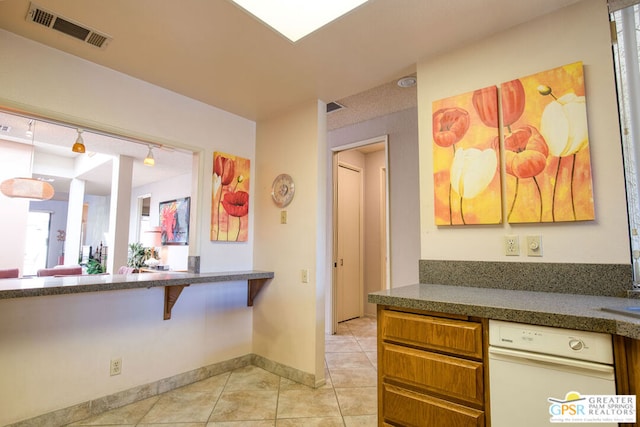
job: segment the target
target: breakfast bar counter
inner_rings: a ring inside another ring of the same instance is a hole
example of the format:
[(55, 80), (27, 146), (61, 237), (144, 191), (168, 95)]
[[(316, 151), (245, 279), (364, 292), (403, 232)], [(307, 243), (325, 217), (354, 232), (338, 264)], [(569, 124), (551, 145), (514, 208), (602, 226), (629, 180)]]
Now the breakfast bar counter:
[(22, 278), (0, 280), (0, 299), (5, 299), (96, 292), (158, 287), (165, 287), (165, 295), (164, 320), (170, 319), (171, 309), (176, 302), (183, 289), (192, 284), (208, 284), (237, 281), (247, 281), (247, 305), (252, 306), (255, 298), (266, 282), (274, 277), (274, 272), (255, 270), (244, 271), (201, 273), (175, 272), (165, 272), (122, 274), (81, 275), (75, 276)]

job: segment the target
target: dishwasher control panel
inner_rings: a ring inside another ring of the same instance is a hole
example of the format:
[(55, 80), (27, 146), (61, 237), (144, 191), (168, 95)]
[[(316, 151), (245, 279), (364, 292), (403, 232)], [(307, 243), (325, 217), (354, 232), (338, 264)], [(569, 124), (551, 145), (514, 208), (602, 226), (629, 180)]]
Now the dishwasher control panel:
[(489, 320), (489, 342), (491, 346), (522, 350), (545, 354), (608, 364), (613, 364), (613, 356), (612, 339), (610, 334), (524, 324), (494, 320)]

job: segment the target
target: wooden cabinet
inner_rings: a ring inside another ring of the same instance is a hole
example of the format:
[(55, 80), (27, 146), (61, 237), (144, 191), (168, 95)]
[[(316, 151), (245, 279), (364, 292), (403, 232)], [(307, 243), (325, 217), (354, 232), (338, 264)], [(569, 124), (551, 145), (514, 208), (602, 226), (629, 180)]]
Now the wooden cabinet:
[[(614, 362), (616, 377), (616, 391), (618, 395), (638, 395), (640, 392), (640, 340), (614, 335), (613, 339), (614, 349)], [(636, 423), (620, 423), (619, 427), (631, 427), (636, 426)]]
[(484, 365), (486, 321), (464, 317), (453, 318), (445, 314), (410, 311), (390, 307), (378, 306), (378, 420), (380, 426), (443, 427), (480, 427), (488, 425), (486, 401), (487, 389), (486, 369)]

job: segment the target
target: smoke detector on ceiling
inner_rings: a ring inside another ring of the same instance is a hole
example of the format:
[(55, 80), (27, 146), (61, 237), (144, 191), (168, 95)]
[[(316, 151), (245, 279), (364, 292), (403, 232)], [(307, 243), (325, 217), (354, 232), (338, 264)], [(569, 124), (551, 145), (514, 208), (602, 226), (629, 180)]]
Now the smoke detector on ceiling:
[(32, 22), (60, 32), (80, 40), (86, 43), (99, 48), (106, 48), (107, 44), (112, 40), (112, 37), (98, 32), (85, 25), (73, 21), (48, 10), (44, 9), (31, 2), (26, 18), (27, 22)]

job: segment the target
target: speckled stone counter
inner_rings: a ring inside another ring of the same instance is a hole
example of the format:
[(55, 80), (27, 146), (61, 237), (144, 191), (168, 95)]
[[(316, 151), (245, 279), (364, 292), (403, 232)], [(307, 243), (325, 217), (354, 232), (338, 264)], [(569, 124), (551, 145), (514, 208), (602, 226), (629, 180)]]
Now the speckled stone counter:
[(174, 272), (140, 273), (125, 275), (91, 275), (56, 277), (42, 277), (11, 279), (0, 279), (0, 299), (16, 298), (94, 292), (112, 291), (116, 290), (199, 284), (236, 281), (248, 281), (274, 278), (274, 272), (252, 270), (246, 271), (207, 273), (182, 273)]
[(629, 306), (640, 306), (640, 300), (615, 297), (554, 293), (429, 284), (416, 284), (368, 294), (368, 301), (375, 304), (461, 315), (556, 327), (608, 333), (640, 339), (640, 318), (603, 311), (602, 308), (621, 308)]

